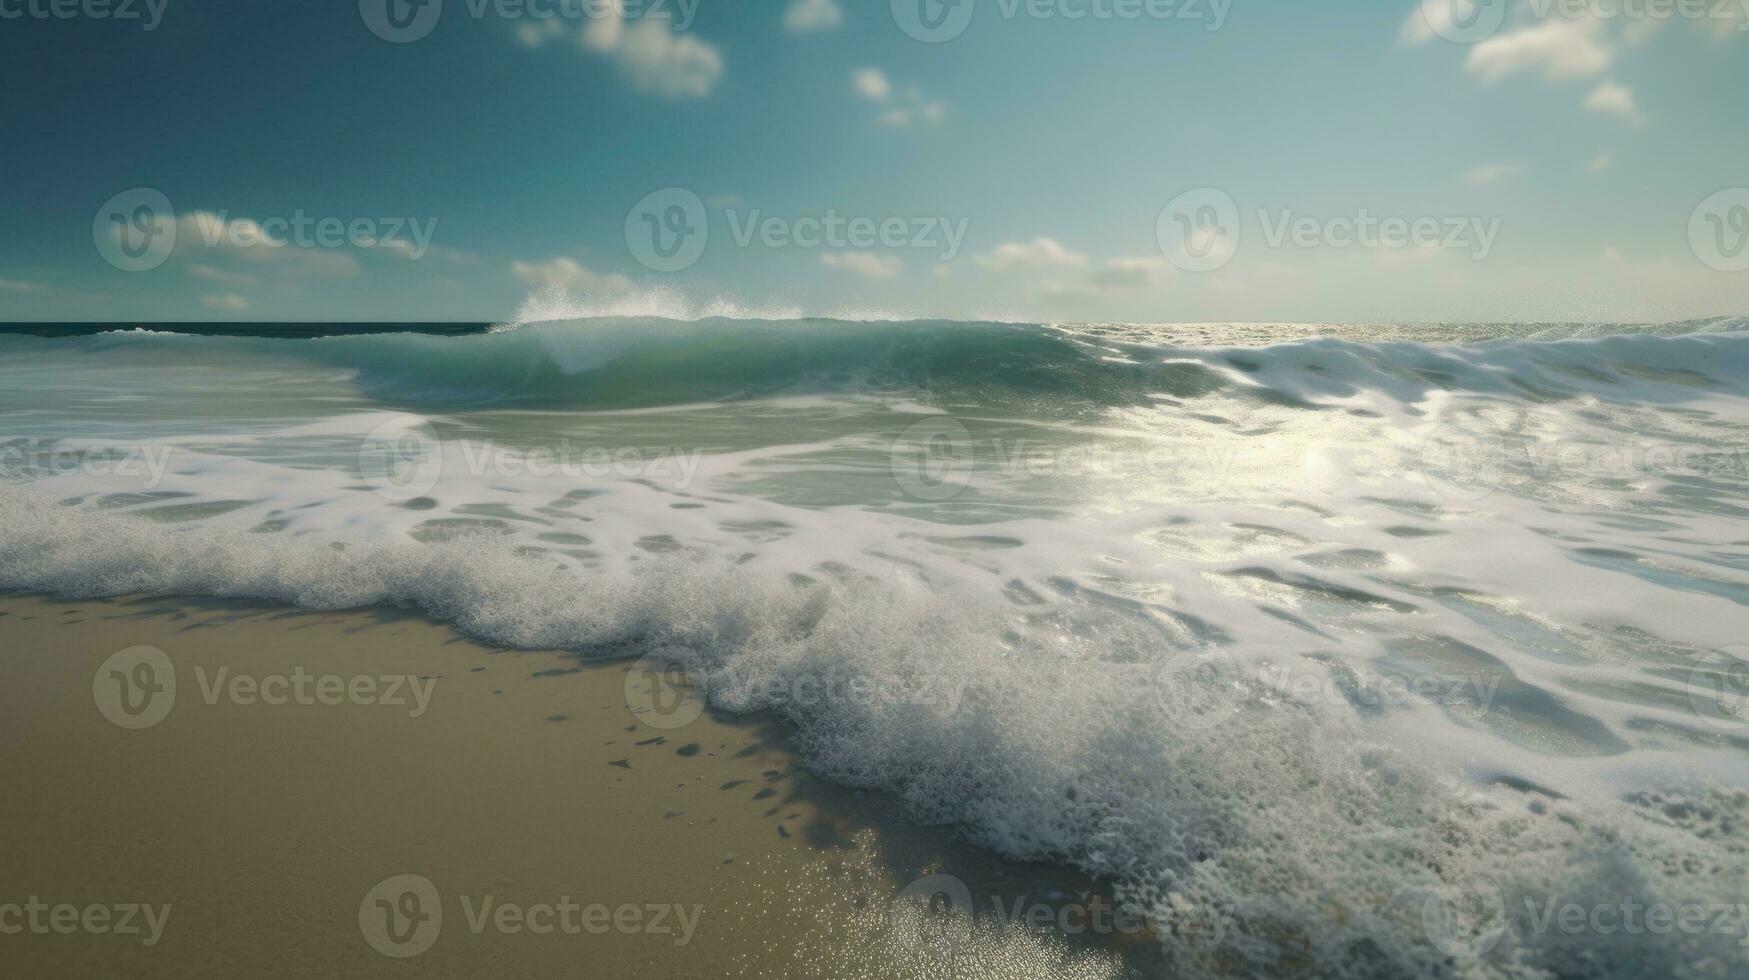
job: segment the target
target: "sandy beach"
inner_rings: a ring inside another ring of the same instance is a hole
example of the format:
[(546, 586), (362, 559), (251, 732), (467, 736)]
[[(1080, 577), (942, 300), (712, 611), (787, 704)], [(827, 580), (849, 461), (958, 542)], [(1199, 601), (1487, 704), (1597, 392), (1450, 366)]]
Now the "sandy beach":
[[(1124, 947), (1135, 971), (1148, 944), (1123, 931), (1088, 940), (1077, 917), (1104, 901), (1064, 871), (1004, 863), (900, 817), (890, 800), (809, 779), (771, 720), (724, 718), (644, 701), (633, 662), (586, 663), (563, 654), (493, 651), (423, 618), (388, 609), (326, 614), (251, 602), (139, 598), (100, 602), (14, 597), (0, 600), (0, 781), (14, 789), (0, 798), (0, 955), (12, 975), (188, 976), (586, 974), (594, 976), (1118, 976)], [(942, 901), (920, 929), (895, 918), (896, 895), (928, 875), (953, 875), (985, 910), (998, 903), (1047, 923), (1038, 930), (983, 914), (978, 928), (959, 930)]]

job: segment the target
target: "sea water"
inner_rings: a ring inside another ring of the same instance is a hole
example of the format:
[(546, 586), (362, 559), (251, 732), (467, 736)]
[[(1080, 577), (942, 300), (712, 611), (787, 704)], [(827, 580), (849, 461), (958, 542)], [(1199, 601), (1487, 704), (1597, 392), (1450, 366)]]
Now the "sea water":
[(0, 336), (0, 588), (86, 596), (144, 593), (262, 597), (327, 609), (389, 602), (416, 607), (485, 641), (677, 662), (718, 709), (778, 712), (794, 729), (806, 765), (824, 778), (894, 794), (916, 815), (1016, 859), (1062, 862), (1108, 878), (1128, 905), (1147, 911), (1175, 975), (1749, 976), (1749, 323), (1727, 320), (1633, 327), (1573, 324), (1404, 326), (1052, 324), (623, 316), (525, 322), (492, 329), (281, 337), (119, 330)]

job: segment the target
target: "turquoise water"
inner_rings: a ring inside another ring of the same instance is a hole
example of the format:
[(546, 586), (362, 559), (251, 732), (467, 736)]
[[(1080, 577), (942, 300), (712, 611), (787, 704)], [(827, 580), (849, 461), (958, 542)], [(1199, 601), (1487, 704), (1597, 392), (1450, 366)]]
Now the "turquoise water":
[[(894, 793), (915, 812), (1014, 858), (1068, 863), (1105, 876), (1153, 919), (1177, 975), (1733, 976), (1745, 974), (1749, 717), (1748, 333), (1737, 320), (1629, 327), (1579, 324), (1414, 326), (1046, 324), (601, 318), (320, 337), (136, 331), (0, 336), (0, 587), (90, 596), (134, 593), (250, 595), (323, 608), (403, 603), (503, 645), (654, 653), (680, 663), (721, 708), (777, 711), (794, 726), (807, 764), (826, 778)], [(1717, 911), (1718, 930), (1566, 928), (1546, 911), (1624, 906)]]

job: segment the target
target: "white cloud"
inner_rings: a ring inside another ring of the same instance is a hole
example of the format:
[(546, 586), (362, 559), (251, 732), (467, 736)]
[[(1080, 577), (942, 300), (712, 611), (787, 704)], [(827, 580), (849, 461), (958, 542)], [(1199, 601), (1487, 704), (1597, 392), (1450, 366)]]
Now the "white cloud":
[(1088, 263), (1085, 255), (1073, 252), (1052, 238), (1041, 236), (1029, 242), (1013, 242), (1001, 244), (991, 251), (974, 259), (977, 264), (986, 268), (1001, 269), (1017, 266), (1048, 267), (1080, 267)]
[(303, 247), (290, 242), (283, 234), (278, 238), (254, 220), (246, 217), (230, 218), (227, 214), (196, 210), (185, 214), (178, 220), (177, 250), (205, 247), (215, 254), (234, 255), (251, 262), (275, 265), (289, 272), (299, 272), (333, 278), (349, 278), (359, 274), (360, 268), (352, 254), (333, 248)]
[[(1091, 302), (1118, 296), (1167, 282), (1175, 275), (1175, 270), (1162, 255), (1149, 256), (1117, 257), (1105, 259), (1084, 282), (1068, 283), (1052, 280), (1040, 281), (1038, 288), (1041, 296), (1056, 303), (1071, 302)], [(1079, 263), (1059, 261), (1059, 265)]]
[(872, 102), (884, 102), (891, 96), (892, 86), (883, 72), (876, 68), (863, 68), (852, 72), (852, 88), (860, 97)]
[(203, 264), (191, 264), (186, 271), (190, 276), (208, 281), (241, 286), (252, 286), (259, 283), (259, 277), (251, 274), (226, 270)]
[(1637, 126), (1642, 120), (1631, 88), (1606, 80), (1599, 84), (1584, 101), (1584, 106), (1592, 110), (1618, 116)]
[(530, 48), (540, 48), (546, 41), (559, 37), (564, 31), (561, 21), (555, 17), (544, 20), (525, 20), (518, 25), (516, 35), (521, 43)]
[(850, 272), (868, 279), (893, 279), (902, 271), (903, 263), (899, 258), (861, 251), (827, 253), (821, 256), (822, 263), (828, 267)]
[(243, 312), (250, 308), (250, 302), (244, 297), (235, 293), (204, 295), (201, 300), (202, 305), (208, 308), (228, 312)]
[(1609, 168), (1613, 162), (1613, 153), (1609, 151), (1604, 151), (1587, 163), (1587, 170), (1594, 173), (1603, 171)]
[[(714, 46), (691, 35), (672, 30), (667, 19), (653, 16), (640, 18), (628, 25), (625, 19), (623, 0), (610, 0), (593, 11), (577, 39), (583, 50), (609, 58), (637, 91), (672, 99), (704, 97), (712, 90), (724, 71), (721, 54)], [(516, 37), (527, 47), (538, 48), (563, 32), (556, 19), (519, 25)]]
[(1519, 175), (1523, 168), (1516, 165), (1492, 164), (1479, 166), (1469, 171), (1466, 175), (1466, 179), (1472, 186), (1482, 186)]
[(615, 50), (615, 58), (624, 73), (638, 90), (668, 98), (697, 98), (708, 94), (722, 75), (722, 58), (714, 47), (691, 36), (677, 34), (656, 20), (640, 20), (625, 30), (622, 41)]
[(1102, 267), (1091, 276), (1092, 285), (1111, 289), (1133, 289), (1155, 284), (1171, 276), (1173, 268), (1163, 256), (1143, 256), (1139, 257), (1119, 257), (1107, 259)]
[(1570, 19), (1553, 18), (1492, 37), (1473, 45), (1465, 63), (1466, 69), (1488, 83), (1522, 72), (1540, 70), (1549, 81), (1594, 76), (1606, 70), (1613, 61), (1614, 52), (1600, 36), (1601, 22), (1593, 18)]
[(31, 281), (10, 279), (0, 279), (0, 291), (20, 293), (28, 293), (40, 291), (47, 288), (40, 283)]
[(940, 122), (947, 114), (947, 104), (943, 101), (926, 99), (916, 86), (908, 86), (899, 94), (883, 72), (875, 68), (864, 68), (852, 72), (852, 90), (866, 101), (887, 107), (875, 118), (882, 125), (898, 128), (908, 126), (915, 121), (931, 124)]
[(805, 33), (831, 30), (841, 25), (843, 18), (842, 11), (834, 0), (793, 0), (784, 17), (784, 28), (793, 33)]
[(599, 295), (628, 292), (631, 287), (630, 279), (618, 274), (601, 274), (587, 268), (569, 257), (561, 256), (544, 263), (535, 263), (516, 261), (512, 263), (512, 272), (518, 279), (532, 286), (556, 287)]

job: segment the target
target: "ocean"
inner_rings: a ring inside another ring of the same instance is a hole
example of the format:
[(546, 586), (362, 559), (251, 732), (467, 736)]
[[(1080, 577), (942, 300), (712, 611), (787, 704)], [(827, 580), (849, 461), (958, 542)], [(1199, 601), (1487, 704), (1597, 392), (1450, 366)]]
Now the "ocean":
[(74, 596), (243, 596), (326, 609), (409, 606), (491, 644), (651, 660), (728, 713), (771, 712), (786, 723), (810, 772), (901, 800), (908, 813), (1012, 859), (1069, 865), (1111, 882), (1120, 901), (1148, 916), (1175, 975), (1724, 977), (1749, 965), (1749, 378), (1749, 320), (1664, 324), (1182, 325), (593, 316), (501, 324), (20, 324), (0, 330), (0, 589)]

